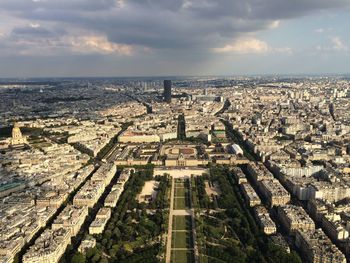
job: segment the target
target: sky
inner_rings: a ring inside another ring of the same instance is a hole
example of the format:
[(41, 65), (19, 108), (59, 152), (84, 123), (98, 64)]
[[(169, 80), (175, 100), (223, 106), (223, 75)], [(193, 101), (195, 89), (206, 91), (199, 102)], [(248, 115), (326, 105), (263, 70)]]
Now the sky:
[(350, 73), (350, 0), (0, 0), (0, 77), (67, 77), (120, 76), (233, 75), (260, 74), (305, 74)]

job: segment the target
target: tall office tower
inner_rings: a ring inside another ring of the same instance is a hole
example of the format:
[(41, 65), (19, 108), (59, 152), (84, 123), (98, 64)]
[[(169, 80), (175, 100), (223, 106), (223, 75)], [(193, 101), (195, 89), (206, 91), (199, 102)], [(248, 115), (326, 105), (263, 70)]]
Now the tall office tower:
[(168, 103), (172, 102), (171, 101), (171, 87), (172, 85), (171, 80), (164, 80), (164, 92), (163, 97), (164, 95), (164, 101)]

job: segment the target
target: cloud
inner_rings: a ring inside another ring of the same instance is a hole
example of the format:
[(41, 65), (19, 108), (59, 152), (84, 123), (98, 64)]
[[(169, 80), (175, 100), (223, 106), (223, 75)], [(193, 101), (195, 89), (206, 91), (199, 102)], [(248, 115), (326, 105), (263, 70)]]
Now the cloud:
[(270, 25), (269, 28), (274, 29), (279, 27), (280, 23), (280, 21), (278, 20), (273, 21)]
[(2, 55), (46, 56), (76, 54), (110, 54), (122, 56), (127, 56), (132, 55), (135, 49), (132, 45), (129, 45), (112, 42), (107, 39), (106, 35), (99, 33), (92, 33), (88, 31), (82, 31), (76, 32), (73, 30), (68, 29), (69, 31), (53, 26), (45, 26), (35, 23), (30, 23), (28, 26), (14, 27), (10, 33), (1, 33), (1, 39), (0, 50), (3, 50)]
[(278, 48), (274, 48), (270, 49), (272, 50), (272, 52), (285, 54), (288, 55), (292, 55), (294, 52), (292, 48), (288, 47), (280, 47)]
[(79, 53), (92, 53), (113, 54), (130, 55), (133, 53), (133, 49), (130, 45), (119, 44), (113, 43), (108, 41), (106, 37), (98, 36), (83, 36), (81, 37), (69, 38), (67, 42), (71, 43), (72, 51)]
[(87, 31), (93, 34), (99, 33), (107, 36), (108, 41), (118, 44), (132, 45), (154, 49), (169, 49), (181, 51), (192, 49), (205, 51), (214, 47), (230, 45), (231, 40), (241, 38), (248, 34), (278, 27), (281, 20), (299, 17), (307, 14), (324, 10), (350, 6), (350, 2), (346, 0), (297, 0), (293, 1), (287, 0), (234, 0), (146, 0), (42, 0), (38, 1), (18, 0), (0, 0), (0, 10), (21, 19), (43, 23), (54, 23), (63, 28)]
[[(335, 10), (346, 10), (350, 5), (350, 0), (214, 0), (0, 0), (0, 14), (3, 18), (0, 27), (0, 57), (21, 57), (28, 56), (45, 57), (53, 55), (64, 57), (86, 57), (90, 54), (97, 57), (102, 56), (104, 61), (108, 58), (123, 62), (127, 59), (138, 65), (137, 59), (144, 60), (144, 65), (164, 69), (166, 65), (178, 65), (183, 69), (185, 64), (190, 68), (199, 65), (209, 64), (217, 58), (229, 53), (238, 54), (293, 54), (291, 47), (275, 47), (273, 40), (278, 38), (272, 33), (268, 43), (259, 38), (267, 31), (283, 26), (284, 21)], [(332, 43), (335, 48), (344, 49), (339, 43)], [(129, 64), (129, 69), (133, 70), (133, 66)]]
[(317, 51), (322, 53), (322, 54), (326, 53), (330, 54), (331, 53), (335, 53), (335, 52), (339, 53), (341, 52), (348, 55), (350, 50), (350, 49), (349, 45), (342, 40), (339, 36), (334, 36), (329, 38), (329, 43), (325, 45), (317, 45), (316, 48)]
[(224, 47), (216, 48), (212, 49), (217, 53), (224, 53), (247, 54), (255, 54), (276, 53), (281, 53), (285, 54), (290, 55), (294, 52), (293, 51), (290, 47), (279, 47), (275, 48), (270, 46), (264, 41), (260, 40), (256, 38), (248, 37), (250, 38), (241, 38), (234, 40), (234, 42), (230, 44), (225, 45)]
[(349, 49), (349, 47), (339, 38), (341, 37), (332, 37), (331, 40), (332, 46), (333, 44), (332, 48), (337, 51), (348, 51)]
[(315, 32), (318, 33), (324, 33), (325, 31), (325, 29), (323, 28), (322, 28), (315, 29)]
[(327, 33), (333, 31), (333, 28), (329, 27), (327, 28), (318, 28), (314, 30), (315, 33), (324, 34), (322, 33)]
[(218, 53), (228, 53), (226, 52), (242, 54), (255, 53), (264, 53), (268, 52), (269, 48), (268, 44), (265, 42), (258, 39), (252, 38), (242, 38), (244, 39), (239, 39), (235, 40), (232, 44), (225, 45), (224, 47), (219, 48), (215, 48), (214, 51)]
[(31, 0), (33, 1), (25, 0), (1, 0), (0, 7), (1, 10), (14, 11), (19, 12), (23, 12), (26, 10), (30, 12), (37, 10), (42, 10), (51, 12), (57, 10), (83, 11), (87, 11), (106, 10), (116, 5), (116, 2), (113, 0)]
[(38, 26), (33, 26), (29, 25), (31, 26), (19, 27), (15, 28), (12, 30), (12, 34), (18, 36), (23, 36), (25, 35), (34, 37), (35, 36), (49, 36), (55, 33), (45, 28), (42, 28)]
[(30, 23), (30, 27), (35, 28), (39, 28), (40, 26), (40, 24), (36, 23)]

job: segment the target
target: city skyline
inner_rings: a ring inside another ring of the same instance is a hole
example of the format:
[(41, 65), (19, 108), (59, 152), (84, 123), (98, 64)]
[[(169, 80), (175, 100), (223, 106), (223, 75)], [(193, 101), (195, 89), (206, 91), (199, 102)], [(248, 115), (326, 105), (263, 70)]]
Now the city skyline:
[(204, 0), (188, 1), (119, 1), (105, 0), (93, 1), (5, 0), (0, 3), (0, 11), (3, 21), (0, 27), (0, 57), (2, 61), (0, 68), (0, 77), (82, 77), (115, 76), (224, 75), (269, 74), (320, 74), (349, 73), (350, 38), (346, 26), (349, 22), (350, 3), (344, 0), (330, 1), (297, 1), (293, 5), (288, 1), (220, 1), (214, 4)]
[(328, 262), (345, 263), (350, 261), (350, 229), (349, 225), (350, 205), (350, 78), (338, 77), (254, 77), (126, 78), (17, 79), (0, 81), (0, 233), (0, 263), (78, 263), (107, 262), (197, 263), (218, 262), (275, 263)]

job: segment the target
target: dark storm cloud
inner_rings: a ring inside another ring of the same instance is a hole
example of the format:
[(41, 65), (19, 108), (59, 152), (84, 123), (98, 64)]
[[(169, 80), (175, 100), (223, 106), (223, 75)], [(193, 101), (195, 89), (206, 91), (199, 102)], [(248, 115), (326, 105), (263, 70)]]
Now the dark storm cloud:
[(55, 10), (65, 10), (86, 11), (105, 10), (115, 6), (116, 1), (112, 0), (1, 0), (0, 5), (0, 9), (11, 11), (30, 11), (38, 9), (50, 11)]
[(254, 0), (252, 5), (256, 4), (254, 9), (254, 14), (262, 18), (269, 18), (280, 19), (293, 18), (308, 14), (315, 11), (319, 10), (338, 9), (336, 8), (349, 7), (350, 5), (350, 1), (346, 0), (296, 0), (292, 1), (288, 0), (284, 0), (280, 1), (276, 0)]
[[(350, 6), (350, 0), (217, 0), (102, 0), (0, 0), (0, 10), (19, 18), (37, 21), (46, 21), (55, 23), (63, 28), (81, 29), (106, 35), (109, 41), (124, 44), (148, 47), (158, 49), (205, 49), (224, 45), (233, 39), (243, 34), (263, 30), (270, 27), (273, 21), (298, 17), (317, 11)], [(34, 35), (49, 33), (43, 29), (19, 29), (12, 31), (16, 33), (23, 33), (27, 30)]]
[(311, 12), (350, 6), (350, 1), (346, 0), (331, 0), (333, 1), (325, 0), (241, 0), (237, 1), (233, 0), (218, 0), (214, 1), (206, 0), (193, 0), (189, 8), (193, 13), (200, 17), (207, 17), (207, 18), (223, 16), (234, 17), (239, 17), (243, 19), (282, 19), (293, 18), (305, 15)]
[(37, 37), (50, 37), (61, 36), (67, 33), (66, 32), (65, 30), (60, 28), (52, 29), (44, 28), (38, 25), (34, 25), (23, 27), (17, 27), (12, 30), (11, 35), (14, 36), (23, 36), (32, 37), (30, 36)]

